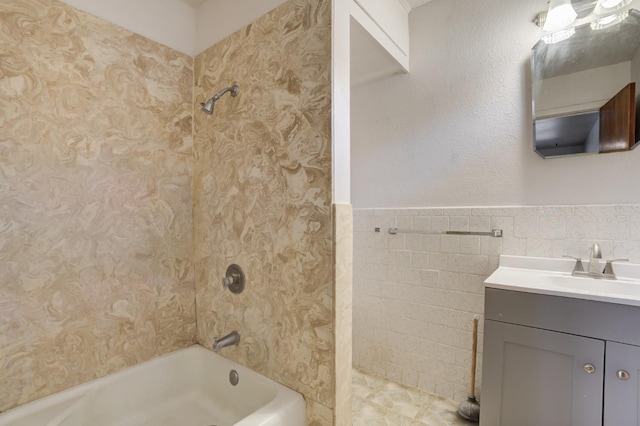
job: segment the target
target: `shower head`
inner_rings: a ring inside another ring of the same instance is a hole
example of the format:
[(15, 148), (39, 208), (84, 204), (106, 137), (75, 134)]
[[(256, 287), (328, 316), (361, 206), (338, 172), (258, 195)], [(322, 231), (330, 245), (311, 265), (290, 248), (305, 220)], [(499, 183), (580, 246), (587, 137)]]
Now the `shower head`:
[(212, 115), (213, 113), (214, 106), (215, 100), (212, 98), (210, 98), (210, 99), (203, 103), (201, 103), (202, 108), (202, 111), (209, 115)]
[(236, 97), (239, 91), (239, 87), (236, 85), (232, 85), (234, 86), (228, 87), (223, 89), (217, 93), (211, 98), (205, 102), (201, 103), (202, 111), (209, 115), (213, 115), (214, 106), (215, 102), (220, 99), (221, 96), (228, 92), (231, 92), (231, 96)]

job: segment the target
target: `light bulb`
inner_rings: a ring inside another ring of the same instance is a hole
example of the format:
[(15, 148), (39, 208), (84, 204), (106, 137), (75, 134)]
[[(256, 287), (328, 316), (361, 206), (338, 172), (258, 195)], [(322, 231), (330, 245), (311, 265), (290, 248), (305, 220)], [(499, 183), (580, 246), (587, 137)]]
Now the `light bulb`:
[(627, 19), (629, 15), (629, 11), (625, 11), (620, 13), (606, 16), (591, 23), (590, 25), (593, 30), (600, 30), (605, 29), (620, 23), (626, 19)]
[(543, 31), (548, 32), (555, 32), (564, 28), (572, 24), (576, 20), (577, 14), (572, 5), (570, 0), (551, 0), (549, 4), (549, 10), (543, 27)]
[(599, 15), (603, 14), (607, 14), (615, 10), (621, 9), (629, 4), (632, 0), (598, 0), (593, 13)]
[(624, 1), (622, 0), (603, 0), (602, 2), (602, 6), (606, 8), (612, 8), (618, 5)]

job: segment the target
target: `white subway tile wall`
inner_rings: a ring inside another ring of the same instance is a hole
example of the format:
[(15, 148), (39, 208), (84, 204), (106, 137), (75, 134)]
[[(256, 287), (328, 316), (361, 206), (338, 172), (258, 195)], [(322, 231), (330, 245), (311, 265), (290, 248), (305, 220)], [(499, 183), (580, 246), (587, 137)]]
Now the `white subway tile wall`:
[[(479, 346), (477, 390), (479, 394), (481, 381), (482, 327), (484, 304), (483, 281), (497, 268), (500, 254), (551, 257), (566, 255), (587, 258), (592, 243), (600, 243), (605, 258), (628, 258), (635, 263), (640, 263), (640, 205), (449, 208), (354, 209), (353, 365), (408, 385), (418, 387), (448, 399), (463, 400), (467, 395), (470, 376), (472, 319), (477, 314), (481, 320)], [(437, 233), (448, 230), (463, 231), (488, 231), (492, 229), (503, 229), (503, 237), (442, 235), (411, 233), (388, 234), (391, 227)]]

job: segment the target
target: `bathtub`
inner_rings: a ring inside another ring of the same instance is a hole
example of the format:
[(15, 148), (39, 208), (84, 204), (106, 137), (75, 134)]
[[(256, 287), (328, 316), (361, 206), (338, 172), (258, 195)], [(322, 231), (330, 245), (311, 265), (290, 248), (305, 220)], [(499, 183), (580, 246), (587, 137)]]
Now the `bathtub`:
[[(66, 390), (18, 407), (0, 414), (0, 426), (221, 426), (234, 425), (241, 426), (305, 426), (305, 402), (300, 394), (263, 376), (228, 360), (200, 346), (195, 345), (134, 366), (108, 376)], [(234, 387), (230, 382), (231, 370), (237, 371), (238, 383)]]

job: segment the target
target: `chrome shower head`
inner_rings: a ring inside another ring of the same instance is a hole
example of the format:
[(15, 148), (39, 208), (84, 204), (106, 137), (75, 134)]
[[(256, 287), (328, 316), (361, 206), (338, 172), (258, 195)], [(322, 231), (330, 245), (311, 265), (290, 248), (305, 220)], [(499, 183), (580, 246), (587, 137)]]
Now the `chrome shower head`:
[(239, 89), (238, 85), (234, 85), (223, 89), (217, 93), (211, 98), (205, 102), (201, 103), (202, 111), (209, 115), (213, 115), (214, 106), (215, 102), (220, 99), (221, 96), (228, 92), (231, 92), (231, 96), (234, 97), (238, 95)]
[(203, 103), (201, 103), (202, 108), (202, 111), (209, 115), (212, 115), (214, 107), (215, 101), (212, 97), (210, 99)]

